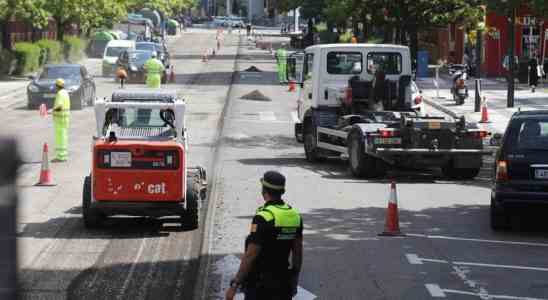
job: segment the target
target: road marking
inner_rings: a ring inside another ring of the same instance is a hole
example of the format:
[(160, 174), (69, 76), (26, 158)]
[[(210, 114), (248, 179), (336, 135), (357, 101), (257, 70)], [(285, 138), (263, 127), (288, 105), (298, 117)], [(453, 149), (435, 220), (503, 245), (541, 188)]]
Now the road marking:
[(121, 290), (120, 291), (117, 298), (120, 299), (124, 298), (126, 295), (126, 291), (129, 285), (131, 278), (132, 277), (136, 267), (137, 263), (139, 260), (144, 250), (145, 244), (146, 239), (142, 238), (140, 246), (139, 249), (132, 263), (129, 271), (127, 275)]
[[(221, 288), (218, 294), (220, 298), (224, 298), (224, 293), (229, 286), (230, 278), (235, 275), (238, 271), (240, 263), (240, 259), (234, 255), (226, 255), (215, 263), (214, 273), (221, 276)], [(314, 294), (299, 286), (298, 286), (296, 295), (291, 299), (298, 300), (313, 300), (317, 298)], [(235, 298), (237, 300), (243, 300), (244, 298), (243, 294), (237, 294)]]
[(440, 287), (439, 285), (435, 284), (426, 284), (425, 286), (428, 291), (432, 297), (437, 298), (445, 298), (446, 296), (444, 292)]
[(539, 247), (548, 247), (548, 243), (524, 242), (497, 240), (471, 238), (454, 237), (448, 236), (432, 235), (418, 234), (412, 234), (408, 233), (407, 236), (409, 237), (413, 237), (433, 239), (453, 240), (460, 241), (482, 242), (485, 243), (503, 244), (510, 245), (532, 246)]
[[(462, 295), (473, 296), (481, 298), (485, 296), (479, 293), (458, 290), (450, 289), (442, 289), (439, 285), (435, 284), (426, 284), (425, 286), (428, 291), (432, 297), (439, 298), (444, 298), (448, 296), (445, 294), (455, 294)], [(521, 297), (521, 296), (497, 295), (488, 295), (488, 299), (516, 300), (548, 300), (548, 299), (544, 298)]]
[(277, 119), (274, 113), (270, 111), (266, 112), (259, 112), (259, 117), (261, 121), (276, 121)]
[(291, 119), (292, 119), (294, 123), (300, 123), (300, 122), (297, 111), (293, 111), (292, 113), (291, 111)]
[(458, 261), (449, 261), (445, 260), (435, 259), (422, 258), (415, 254), (405, 254), (406, 258), (410, 264), (423, 264), (424, 262), (439, 263), (443, 263), (447, 264), (448, 263), (459, 266), (471, 266), (478, 267), (497, 268), (508, 269), (537, 271), (548, 272), (548, 268), (544, 267), (535, 267), (512, 265), (491, 264), (483, 263), (468, 262)]
[(270, 123), (283, 124), (287, 124), (291, 123), (289, 121), (285, 121), (271, 120), (272, 121), (264, 120), (260, 120), (244, 119), (240, 119), (234, 118), (236, 119), (230, 119), (231, 122), (238, 122), (257, 123), (263, 123), (267, 122)]

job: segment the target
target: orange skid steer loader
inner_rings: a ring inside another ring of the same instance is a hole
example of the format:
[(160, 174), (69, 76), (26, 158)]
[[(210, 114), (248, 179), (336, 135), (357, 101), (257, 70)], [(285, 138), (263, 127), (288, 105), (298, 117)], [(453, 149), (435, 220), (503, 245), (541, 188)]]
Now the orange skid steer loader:
[(93, 139), (92, 159), (93, 163), (91, 174), (85, 178), (83, 190), (83, 217), (85, 226), (89, 228), (100, 226), (106, 217), (115, 215), (148, 216), (154, 217), (175, 216), (179, 217), (183, 228), (194, 229), (198, 227), (199, 209), (199, 200), (205, 198), (207, 184), (205, 170), (200, 167), (188, 168), (187, 161), (188, 144), (185, 123), (185, 102), (177, 97), (176, 92), (152, 90), (120, 90), (114, 92), (110, 101), (98, 100), (95, 105), (97, 128), (97, 134)]

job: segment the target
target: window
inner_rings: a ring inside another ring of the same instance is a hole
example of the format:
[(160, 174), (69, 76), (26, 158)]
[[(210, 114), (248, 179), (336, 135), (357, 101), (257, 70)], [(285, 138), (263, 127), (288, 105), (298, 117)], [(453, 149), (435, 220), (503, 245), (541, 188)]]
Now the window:
[(509, 147), (518, 150), (548, 150), (548, 119), (526, 119), (524, 120), (514, 120), (515, 123), (510, 126), (508, 142)]
[(124, 51), (128, 49), (128, 47), (108, 47), (106, 52), (105, 56), (110, 57), (117, 57)]
[(368, 73), (372, 74), (379, 70), (384, 72), (387, 75), (392, 75), (401, 74), (402, 70), (402, 58), (401, 54), (397, 53), (393, 53), (385, 52), (387, 53), (376, 52), (372, 52), (367, 55), (367, 69)]
[(160, 116), (160, 109), (134, 109), (126, 108), (118, 110), (117, 122), (119, 126), (124, 127), (134, 128), (145, 127), (164, 127), (165, 123)]
[(40, 74), (40, 79), (53, 79), (62, 78), (66, 80), (80, 80), (81, 76), (81, 71), (79, 67), (75, 67), (69, 66), (70, 67), (58, 66), (52, 66), (44, 69), (41, 75)]
[(327, 71), (329, 74), (342, 75), (354, 74), (353, 71), (354, 66), (358, 63), (360, 74), (362, 70), (362, 65), (363, 57), (361, 53), (357, 52), (330, 52), (327, 56)]

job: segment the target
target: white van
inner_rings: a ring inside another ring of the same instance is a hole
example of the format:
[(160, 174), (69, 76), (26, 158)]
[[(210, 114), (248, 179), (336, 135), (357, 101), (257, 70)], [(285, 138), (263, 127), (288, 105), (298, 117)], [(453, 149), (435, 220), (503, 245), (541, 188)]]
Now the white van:
[(121, 53), (127, 50), (135, 50), (135, 41), (129, 40), (111, 40), (107, 45), (104, 52), (102, 66), (102, 72), (103, 76), (110, 76), (115, 73), (116, 67), (116, 63), (118, 58)]

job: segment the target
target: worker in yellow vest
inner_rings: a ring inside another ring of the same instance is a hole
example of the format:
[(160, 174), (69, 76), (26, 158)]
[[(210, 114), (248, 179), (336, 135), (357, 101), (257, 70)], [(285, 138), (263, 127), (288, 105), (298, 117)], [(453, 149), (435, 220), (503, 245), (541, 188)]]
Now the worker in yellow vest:
[(146, 74), (146, 83), (147, 87), (152, 88), (161, 88), (162, 75), (165, 70), (163, 63), (157, 59), (157, 53), (153, 52), (150, 59), (145, 62), (144, 67)]
[(65, 162), (68, 158), (68, 131), (70, 120), (70, 98), (69, 94), (65, 88), (65, 83), (63, 79), (57, 79), (55, 83), (57, 91), (52, 111), (54, 124), (55, 138), (55, 151), (56, 155), (52, 162)]
[(288, 83), (287, 82), (287, 57), (288, 55), (286, 49), (286, 43), (282, 43), (281, 47), (276, 51), (277, 66), (278, 76), (278, 80), (280, 84)]

